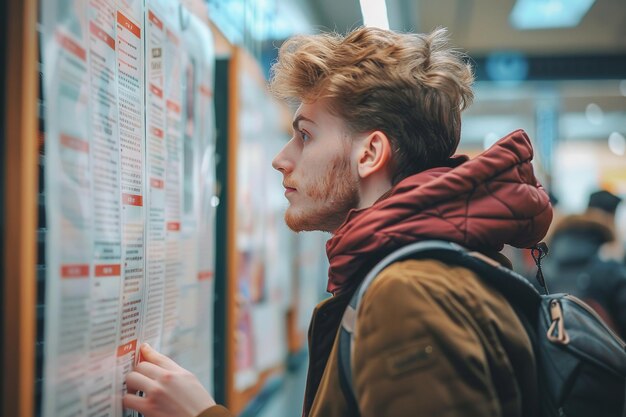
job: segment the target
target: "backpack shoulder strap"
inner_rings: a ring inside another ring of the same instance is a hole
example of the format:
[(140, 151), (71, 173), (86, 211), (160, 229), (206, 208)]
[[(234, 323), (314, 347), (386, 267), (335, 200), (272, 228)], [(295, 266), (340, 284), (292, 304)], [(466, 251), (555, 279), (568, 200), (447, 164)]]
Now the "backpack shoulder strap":
[(349, 405), (354, 411), (358, 411), (358, 405), (354, 391), (352, 372), (352, 360), (357, 316), (360, 304), (367, 290), (384, 269), (396, 262), (408, 259), (431, 259), (438, 260), (447, 264), (465, 267), (475, 272), (482, 280), (502, 293), (513, 306), (534, 321), (536, 317), (537, 308), (541, 300), (541, 296), (533, 286), (524, 278), (511, 270), (504, 267), (494, 260), (479, 252), (470, 251), (462, 246), (452, 242), (435, 240), (428, 240), (407, 245), (389, 254), (372, 269), (357, 288), (344, 313), (340, 328), (338, 347), (339, 373), (340, 384)]

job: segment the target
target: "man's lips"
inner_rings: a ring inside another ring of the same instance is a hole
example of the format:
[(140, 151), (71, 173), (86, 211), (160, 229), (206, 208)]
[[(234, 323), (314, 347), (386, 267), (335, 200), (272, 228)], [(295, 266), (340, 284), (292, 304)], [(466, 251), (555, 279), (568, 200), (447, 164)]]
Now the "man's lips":
[(296, 190), (296, 188), (292, 187), (291, 186), (284, 183), (283, 184), (283, 185), (285, 189), (285, 194), (286, 194), (297, 191)]

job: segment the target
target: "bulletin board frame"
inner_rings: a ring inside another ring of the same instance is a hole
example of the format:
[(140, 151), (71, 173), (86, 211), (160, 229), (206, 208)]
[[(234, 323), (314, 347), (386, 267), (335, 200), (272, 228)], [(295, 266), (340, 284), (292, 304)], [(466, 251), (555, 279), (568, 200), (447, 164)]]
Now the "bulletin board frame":
[(238, 150), (240, 146), (240, 137), (239, 116), (241, 109), (241, 90), (240, 75), (242, 71), (247, 71), (261, 83), (265, 82), (261, 71), (258, 65), (248, 53), (239, 47), (234, 47), (232, 52), (228, 74), (229, 83), (228, 90), (229, 101), (228, 106), (228, 172), (227, 176), (228, 196), (227, 203), (229, 215), (227, 221), (227, 247), (226, 320), (225, 338), (227, 347), (225, 380), (226, 386), (226, 403), (231, 412), (238, 414), (245, 410), (263, 391), (272, 377), (282, 374), (285, 370), (285, 365), (280, 365), (260, 372), (256, 381), (253, 385), (243, 390), (238, 390), (235, 385), (236, 366), (235, 361), (237, 300), (238, 296), (239, 262), (237, 244), (237, 216), (231, 213), (236, 213), (237, 201), (237, 178)]
[[(226, 400), (225, 388), (226, 374), (226, 358), (230, 342), (226, 337), (226, 324), (225, 320), (227, 305), (226, 291), (227, 281), (227, 254), (226, 245), (216, 245), (216, 253), (214, 321), (214, 398), (218, 404), (224, 404)], [(217, 194), (220, 201), (227, 202), (229, 197), (227, 184), (228, 170), (228, 113), (229, 109), (228, 84), (228, 76), (230, 57), (216, 59), (215, 82), (215, 99), (216, 139), (216, 168)], [(229, 216), (226, 204), (218, 204), (216, 212), (216, 242), (228, 242), (227, 225)]]
[(4, 219), (3, 283), (2, 300), (3, 311), (2, 360), (2, 416), (29, 417), (33, 415), (34, 403), (35, 316), (36, 286), (35, 272), (36, 258), (37, 174), (37, 17), (37, 0), (9, 0), (5, 3), (6, 11), (6, 39), (3, 59), (5, 64), (3, 118), (5, 144), (3, 165), (5, 182), (3, 191)]
[[(0, 97), (6, 97), (5, 91), (6, 75), (5, 71), (7, 58), (6, 53), (6, 41), (0, 44)], [(5, 201), (4, 194), (5, 174), (4, 170), (0, 170), (0, 235), (4, 236), (5, 224), (4, 208)], [(4, 284), (5, 280), (4, 273), (4, 238), (0, 239), (0, 274), (0, 300), (4, 301)], [(0, 35), (4, 39), (8, 38), (6, 31), (7, 25), (6, 17), (7, 13), (6, 2), (0, 3)], [(4, 318), (4, 311), (0, 309), (0, 358), (4, 358), (4, 331), (5, 327)], [(0, 129), (0, 166), (5, 166), (5, 133), (4, 129)], [(0, 101), (0, 126), (5, 126), (5, 100)], [(4, 409), (4, 380), (0, 377), (0, 410)]]
[[(235, 412), (240, 411), (244, 405), (241, 395), (235, 391), (234, 386), (235, 367), (234, 348), (236, 344), (234, 325), (237, 270), (236, 247), (236, 216), (231, 215), (227, 217), (226, 232), (227, 237), (226, 248), (227, 257), (226, 284), (226, 318), (225, 342), (228, 347), (226, 355), (226, 369), (224, 381), (226, 385), (226, 402), (229, 408)], [(240, 49), (234, 48), (229, 62), (228, 77), (229, 81), (228, 88), (228, 125), (227, 176), (226, 185), (229, 189), (226, 203), (228, 212), (232, 214), (232, 210), (236, 205), (236, 193), (233, 186), (236, 182), (237, 149), (239, 142), (239, 133), (237, 115), (238, 106), (239, 84), (237, 80), (237, 74), (241, 53)]]

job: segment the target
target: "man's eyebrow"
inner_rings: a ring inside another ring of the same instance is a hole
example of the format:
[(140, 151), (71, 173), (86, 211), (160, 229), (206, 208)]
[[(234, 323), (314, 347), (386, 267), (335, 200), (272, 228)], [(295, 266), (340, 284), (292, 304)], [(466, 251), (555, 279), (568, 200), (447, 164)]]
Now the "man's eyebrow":
[(306, 121), (316, 125), (316, 123), (312, 120), (302, 115), (298, 115), (294, 120), (292, 123), (292, 126), (294, 130), (299, 130), (299, 123), (302, 121)]

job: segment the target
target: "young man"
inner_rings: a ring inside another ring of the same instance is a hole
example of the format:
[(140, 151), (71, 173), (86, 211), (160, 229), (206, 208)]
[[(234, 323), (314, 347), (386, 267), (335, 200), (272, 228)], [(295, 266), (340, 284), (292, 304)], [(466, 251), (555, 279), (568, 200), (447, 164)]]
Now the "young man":
[[(293, 121), (293, 137), (275, 158), (272, 166), (282, 173), (288, 207), (284, 219), (294, 231), (323, 230), (333, 234), (326, 247), (330, 263), (328, 289), (334, 295), (315, 308), (309, 332), (310, 360), (303, 414), (310, 417), (368, 416), (537, 416), (535, 364), (531, 344), (517, 316), (504, 298), (469, 270), (432, 260), (401, 261), (385, 269), (367, 292), (358, 318), (354, 346), (353, 376), (358, 410), (351, 408), (339, 383), (336, 336), (343, 312), (356, 286), (376, 263), (392, 251), (413, 242), (428, 239), (450, 240), (508, 263), (499, 253), (505, 243), (526, 248), (538, 242), (545, 234), (552, 216), (548, 197), (533, 175), (531, 145), (523, 131), (513, 132), (477, 158), (452, 157), (460, 140), (461, 112), (472, 100), (473, 73), (461, 56), (448, 46), (444, 29), (426, 35), (402, 34), (371, 28), (360, 28), (345, 36), (327, 34), (295, 37), (283, 44), (273, 70), (272, 89), (280, 99), (296, 99), (300, 104)], [(130, 391), (144, 391), (145, 398), (127, 394), (123, 403), (149, 417), (168, 415), (214, 417), (231, 415), (226, 409), (216, 404), (190, 373), (148, 347), (141, 348), (145, 359), (126, 379)]]

